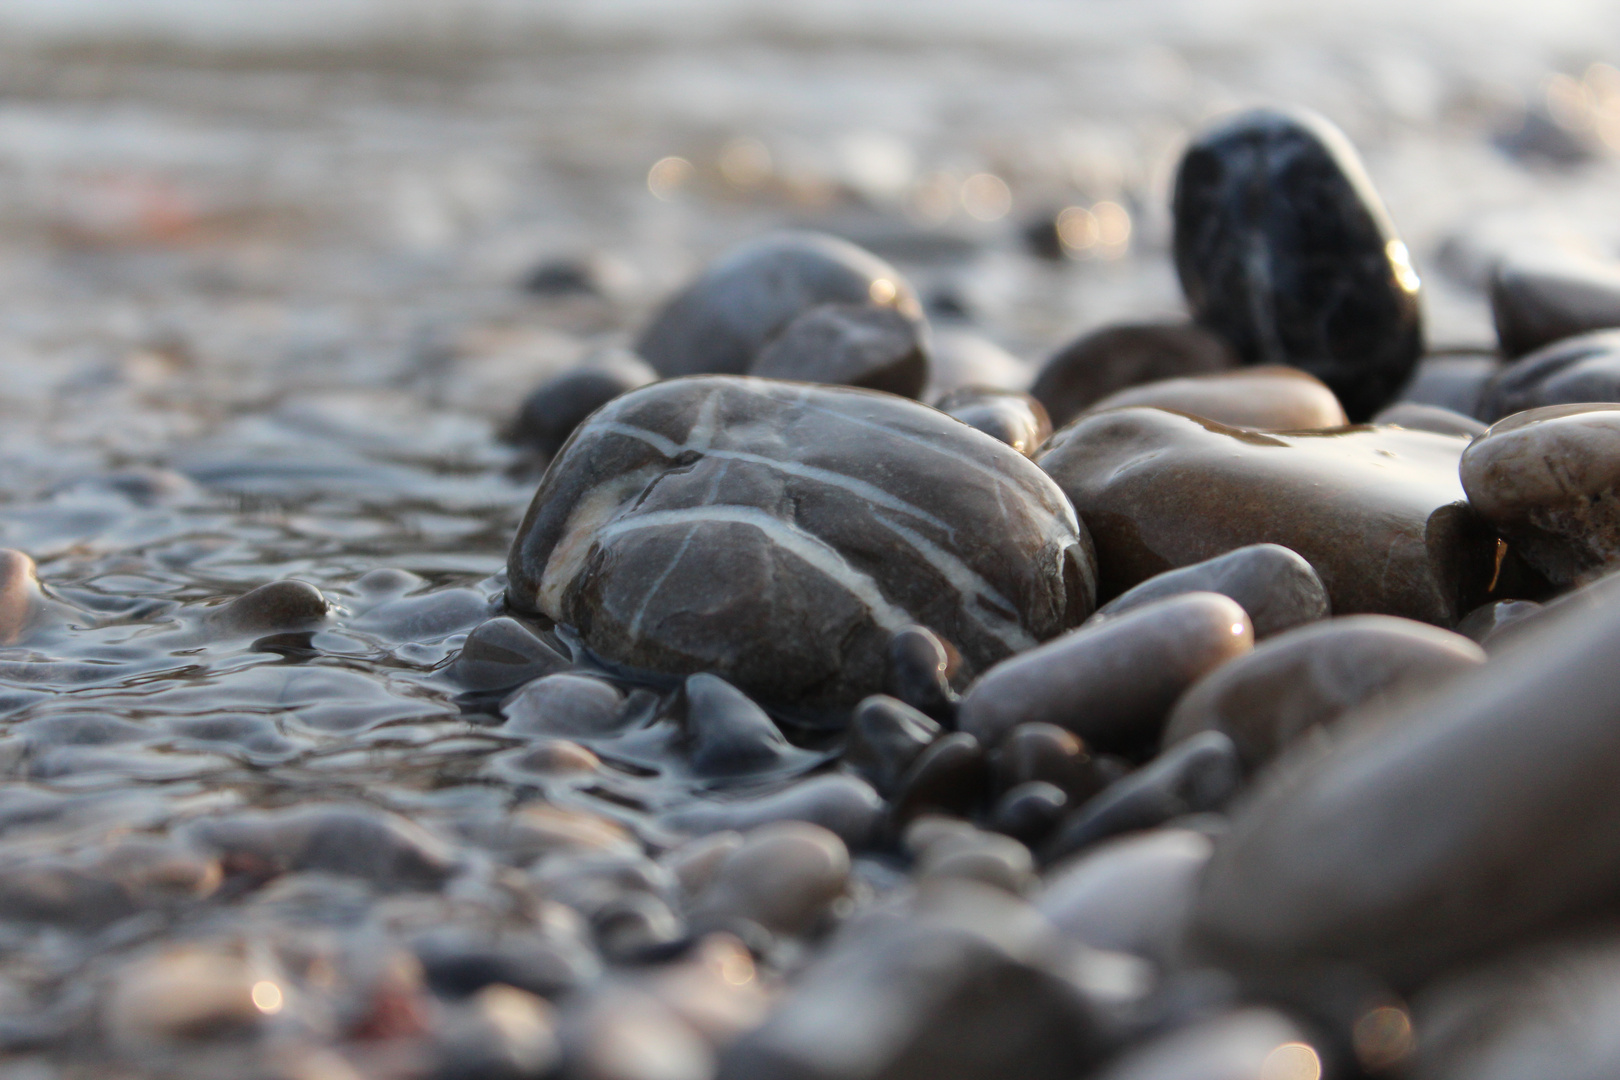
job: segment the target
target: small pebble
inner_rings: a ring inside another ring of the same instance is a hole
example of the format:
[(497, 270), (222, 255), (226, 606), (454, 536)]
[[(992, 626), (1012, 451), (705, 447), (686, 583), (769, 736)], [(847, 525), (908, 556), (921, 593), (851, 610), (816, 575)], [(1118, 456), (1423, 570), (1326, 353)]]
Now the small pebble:
[(1074, 803), (1084, 802), (1107, 785), (1110, 779), (1080, 738), (1065, 728), (1046, 722), (1028, 722), (1015, 725), (992, 751), (993, 782), (996, 790), (1004, 791), (1033, 782), (1045, 782), (1056, 786)]
[(1036, 780), (1019, 784), (1006, 790), (995, 803), (988, 818), (989, 827), (1029, 845), (1039, 845), (1066, 814), (1070, 804), (1069, 797), (1063, 789), (1053, 784)]
[(893, 821), (902, 825), (924, 812), (966, 815), (979, 808), (988, 796), (989, 771), (984, 752), (978, 740), (966, 732), (952, 732), (937, 739), (920, 753), (898, 783), (892, 809)]
[(449, 677), (469, 689), (483, 691), (500, 691), (520, 686), (545, 676), (564, 672), (571, 666), (570, 662), (521, 623), (509, 617), (501, 616), (484, 622), (469, 633), (458, 656), (449, 669)]
[(1162, 828), (1109, 841), (1049, 869), (1033, 902), (1055, 925), (1092, 948), (1130, 953), (1166, 966), (1172, 962), (1188, 917), (1198, 878), (1214, 846), (1207, 834), (1189, 829)]
[(897, 700), (883, 695), (875, 695), (861, 701), (852, 715), (843, 761), (887, 797), (893, 795), (906, 772), (923, 752), (943, 734), (941, 726), (925, 715)]
[[(194, 1040), (238, 1036), (256, 1026), (266, 1015), (271, 1001), (278, 1010), (284, 995), (273, 982), (268, 982), (242, 958), (196, 946), (177, 946), (126, 966), (116, 976), (106, 1008), (107, 1033), (115, 1042), (127, 1045), (178, 1040)], [(267, 983), (274, 992), (273, 998), (259, 987)]]
[(839, 836), (819, 826), (799, 821), (784, 821), (755, 828), (719, 863), (713, 881), (697, 904), (697, 909), (711, 916), (719, 915), (750, 920), (777, 934), (802, 934), (812, 929), (846, 888), (851, 870), (848, 850)]
[(1620, 327), (1620, 265), (1565, 249), (1511, 257), (1500, 262), (1492, 275), (1489, 296), (1498, 339), (1505, 355), (1519, 357), (1558, 341), (1595, 330)]
[(747, 373), (760, 377), (860, 387), (916, 398), (922, 394), (929, 378), (929, 363), (920, 322), (892, 308), (868, 304), (821, 304), (797, 316), (756, 354)]
[(1296, 552), (1277, 544), (1258, 544), (1241, 547), (1202, 562), (1160, 573), (1133, 587), (1098, 609), (1092, 623), (1117, 616), (1163, 598), (1193, 592), (1214, 592), (1235, 600), (1250, 617), (1256, 641), (1329, 616), (1330, 606), (1326, 589), (1313, 567)]
[(958, 697), (952, 686), (952, 677), (956, 672), (960, 658), (950, 646), (925, 626), (909, 626), (899, 630), (890, 639), (888, 651), (889, 662), (886, 681), (887, 689), (892, 696), (943, 724), (953, 726)]
[(556, 735), (576, 737), (598, 737), (613, 734), (621, 725), (624, 709), (624, 695), (619, 689), (602, 679), (576, 674), (556, 674), (543, 677), (527, 684), (503, 704), (502, 710), (507, 719), (500, 731), (516, 735)]
[(1086, 413), (1133, 406), (1157, 407), (1200, 417), (1228, 426), (1267, 430), (1299, 430), (1335, 428), (1350, 423), (1332, 390), (1315, 377), (1295, 368), (1267, 365), (1196, 374), (1142, 384), (1117, 391), (1087, 407)]
[(742, 692), (716, 676), (700, 674), (689, 677), (685, 683), (687, 736), (690, 740), (689, 757), (693, 771), (701, 776), (720, 777), (765, 772), (784, 766), (803, 756), (790, 745), (770, 717)]
[(1046, 362), (1029, 391), (1047, 410), (1054, 427), (1061, 427), (1108, 396), (1131, 387), (1172, 379), (1223, 371), (1238, 366), (1238, 358), (1220, 337), (1195, 325), (1183, 323), (1146, 323), (1109, 326), (1089, 332), (1057, 352)]
[(314, 586), (295, 580), (282, 580), (260, 586), (209, 613), (209, 621), (224, 632), (234, 634), (262, 634), (305, 629), (318, 625), (328, 617), (331, 609), (324, 595)]
[(659, 375), (637, 356), (623, 349), (608, 349), (589, 356), (578, 366), (553, 377), (529, 393), (505, 434), (509, 441), (548, 458), (554, 455), (581, 422), (603, 405), (624, 393), (655, 381)]
[(1015, 391), (965, 387), (947, 394), (935, 404), (940, 410), (1006, 444), (1024, 455), (1032, 457), (1052, 434), (1052, 425), (1044, 407), (1030, 395)]
[(1601, 330), (1554, 342), (1496, 371), (1481, 390), (1475, 416), (1489, 424), (1518, 413), (1547, 406), (1620, 401), (1620, 330)]
[(822, 826), (837, 835), (852, 850), (864, 848), (874, 841), (886, 804), (867, 782), (848, 775), (824, 775), (797, 782), (778, 791), (733, 802), (709, 801), (693, 803), (666, 816), (665, 823), (676, 829), (694, 833), (709, 833), (727, 830), (745, 831), (777, 821), (803, 821)]

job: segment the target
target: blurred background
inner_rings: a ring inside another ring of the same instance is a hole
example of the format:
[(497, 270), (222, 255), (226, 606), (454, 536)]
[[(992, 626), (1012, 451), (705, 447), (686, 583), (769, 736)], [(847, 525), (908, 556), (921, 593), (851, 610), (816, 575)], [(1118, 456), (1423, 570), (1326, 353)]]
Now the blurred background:
[(1620, 8), (1593, 0), (1369, 0), (1323, 7), (1276, 0), (799, 0), (20, 0), (0, 0), (0, 493), (33, 490), (63, 472), (150, 459), (293, 395), (364, 389), (379, 425), (389, 396), (467, 419), (469, 427), (436, 429), (435, 456), (478, 453), (524, 391), (601, 342), (622, 339), (662, 295), (720, 249), (769, 227), (799, 223), (838, 232), (898, 262), (928, 299), (937, 325), (959, 321), (1032, 362), (1091, 325), (1180, 309), (1167, 251), (1167, 185), (1186, 134), (1222, 111), (1262, 101), (1309, 105), (1338, 122), (1358, 145), (1425, 278), (1434, 345), (1488, 345), (1492, 336), (1479, 282), (1501, 250), (1554, 242), (1620, 252)]

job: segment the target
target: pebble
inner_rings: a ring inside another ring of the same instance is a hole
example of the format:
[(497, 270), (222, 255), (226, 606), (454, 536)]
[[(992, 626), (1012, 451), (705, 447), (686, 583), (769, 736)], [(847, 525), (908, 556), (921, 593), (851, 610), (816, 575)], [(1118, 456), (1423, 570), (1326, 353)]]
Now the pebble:
[(1460, 476), (1470, 501), (1501, 533), (1522, 558), (1557, 587), (1583, 584), (1620, 567), (1620, 403), (1553, 406), (1529, 410), (1501, 420), (1468, 447), (1461, 460)]
[(822, 775), (795, 783), (773, 792), (733, 801), (706, 801), (693, 803), (666, 816), (665, 824), (675, 829), (696, 834), (733, 830), (743, 832), (778, 821), (803, 821), (822, 826), (838, 836), (851, 850), (863, 849), (874, 841), (885, 810), (884, 800), (867, 782), (848, 775)]
[(280, 873), (313, 870), (355, 876), (383, 889), (425, 889), (440, 886), (454, 870), (454, 856), (443, 842), (403, 817), (368, 808), (339, 806), (308, 806), (273, 812), (250, 812), (200, 820), (187, 831), (192, 841), (221, 854), (227, 869), (265, 879)]
[(720, 777), (769, 771), (791, 763), (804, 756), (788, 743), (768, 714), (739, 690), (714, 675), (697, 674), (685, 681), (686, 719), (690, 763), (694, 772), (701, 776)]
[(1498, 339), (1504, 353), (1510, 357), (1522, 356), (1555, 342), (1595, 330), (1620, 327), (1620, 265), (1572, 251), (1562, 250), (1516, 255), (1499, 262), (1491, 278), (1489, 296)]
[(1488, 646), (1496, 635), (1541, 610), (1542, 605), (1533, 601), (1515, 600), (1491, 601), (1469, 613), (1456, 627), (1457, 633), (1470, 639), (1483, 646)]
[(1478, 668), (1486, 659), (1483, 649), (1463, 636), (1418, 622), (1386, 616), (1364, 615), (1332, 619), (1282, 634), (1199, 681), (1177, 702), (1164, 732), (1167, 746), (1205, 730), (1220, 730), (1232, 739), (1247, 770), (1257, 769), (1295, 741), (1330, 729), (1343, 715), (1366, 705), (1420, 692)]
[(511, 987), (545, 998), (555, 998), (593, 982), (601, 974), (601, 964), (587, 941), (566, 935), (525, 932), (486, 932), (466, 926), (445, 926), (432, 929), (413, 942), (413, 951), (420, 963), (428, 986), (439, 996), (454, 1000), (473, 996), (495, 986)]
[(492, 691), (508, 690), (547, 676), (567, 671), (571, 665), (569, 661), (528, 628), (513, 618), (503, 616), (485, 621), (468, 634), (456, 659), (449, 668), (449, 677), (469, 690)]
[(38, 579), (36, 566), (32, 558), (22, 552), (11, 549), (0, 548), (0, 645), (13, 645), (19, 642), (41, 614), (46, 604)]
[(131, 963), (119, 971), (110, 990), (106, 1010), (107, 1035), (116, 1043), (128, 1045), (155, 1041), (192, 1040), (236, 1036), (258, 1024), (266, 1016), (255, 995), (263, 979), (246, 960), (201, 946), (177, 946)]
[(1295, 552), (1278, 544), (1252, 544), (1179, 569), (1164, 571), (1131, 588), (1098, 609), (1092, 619), (1093, 624), (1168, 597), (1194, 592), (1213, 592), (1232, 598), (1249, 614), (1256, 641), (1328, 617), (1330, 606), (1325, 586), (1309, 562)]
[(894, 309), (869, 303), (845, 304), (819, 304), (796, 317), (754, 357), (747, 373), (760, 377), (860, 387), (917, 399), (922, 394), (929, 379), (929, 363), (921, 322)]
[(1361, 427), (1323, 434), (1263, 434), (1228, 428), (1154, 409), (1125, 409), (1083, 418), (1054, 436), (1038, 463), (1057, 480), (1091, 529), (1106, 599), (1166, 569), (1184, 566), (1254, 543), (1279, 543), (1305, 557), (1325, 584), (1335, 614), (1394, 614), (1448, 627), (1482, 600), (1496, 568), (1496, 536), (1468, 503), (1456, 473), (1466, 440), (1390, 427)]
[(298, 580), (281, 580), (260, 586), (209, 613), (208, 622), (227, 634), (256, 635), (308, 629), (318, 625), (329, 616), (331, 608), (323, 594), (314, 586)]
[(1353, 962), (1401, 985), (1419, 982), (1456, 963), (1501, 948), (1607, 901), (1620, 881), (1620, 856), (1611, 839), (1620, 829), (1610, 781), (1620, 763), (1620, 729), (1615, 726), (1612, 659), (1620, 645), (1620, 609), (1605, 605), (1582, 611), (1494, 655), (1489, 664), (1436, 690), (1353, 720), (1359, 727), (1327, 751), (1288, 755), (1273, 768), (1238, 812), (1202, 880), (1190, 938), (1202, 958), (1224, 957), (1243, 972), (1298, 970), (1312, 964)]
[(998, 743), (991, 756), (994, 784), (997, 790), (1005, 791), (1034, 782), (1044, 782), (1055, 786), (1076, 804), (1089, 799), (1114, 779), (1097, 759), (1093, 757), (1083, 741), (1070, 731), (1051, 723), (1030, 722), (1016, 725)]
[(1173, 200), (1175, 264), (1194, 318), (1229, 341), (1247, 364), (1290, 364), (1312, 373), (1333, 389), (1352, 421), (1364, 421), (1393, 399), (1408, 378), (1424, 348), (1418, 277), (1353, 147), (1338, 129), (1316, 114), (1260, 109), (1239, 113), (1194, 138), (1178, 167)]
[(1029, 392), (1045, 406), (1055, 427), (1061, 427), (1098, 402), (1125, 389), (1159, 381), (1220, 372), (1236, 367), (1240, 360), (1223, 339), (1195, 325), (1176, 322), (1114, 324), (1086, 333), (1054, 354), (1041, 369)]
[(1443, 353), (1424, 357), (1419, 363), (1411, 379), (1401, 393), (1400, 403), (1434, 406), (1472, 417), (1480, 416), (1481, 399), (1485, 387), (1503, 366), (1501, 358), (1493, 353)]
[(966, 388), (993, 389), (1021, 391), (1029, 385), (1031, 374), (1026, 364), (1000, 346), (974, 331), (959, 327), (941, 326), (933, 328), (930, 355), (930, 377), (921, 400), (936, 402), (953, 392)]
[(1334, 428), (1350, 423), (1333, 392), (1318, 379), (1296, 368), (1265, 365), (1165, 379), (1122, 389), (1094, 403), (1085, 412), (1137, 406), (1157, 407), (1196, 416), (1229, 426), (1268, 430), (1301, 430)]
[(379, 604), (349, 623), (350, 628), (391, 640), (424, 643), (443, 640), (451, 635), (481, 625), (491, 615), (489, 598), (478, 589), (439, 589), (423, 595), (402, 597)]
[(817, 825), (796, 821), (784, 821), (755, 828), (719, 862), (712, 883), (695, 906), (702, 913), (750, 920), (775, 933), (795, 935), (809, 932), (825, 916), (831, 904), (844, 893), (850, 876), (850, 857), (845, 843), (835, 834)]
[(564, 1050), (563, 1075), (573, 1080), (713, 1080), (716, 1066), (713, 1051), (695, 1030), (652, 994), (627, 987), (614, 987), (565, 1012), (560, 1029)]
[(890, 638), (887, 689), (895, 698), (942, 723), (953, 726), (958, 699), (952, 681), (960, 667), (960, 655), (937, 635), (926, 627), (912, 626), (900, 629)]
[(1620, 400), (1620, 330), (1601, 330), (1557, 341), (1498, 370), (1481, 390), (1475, 416), (1490, 424), (1516, 413), (1547, 406)]
[(561, 1056), (552, 1009), (545, 1001), (519, 988), (499, 984), (478, 992), (455, 1024), (438, 1036), (441, 1058), (436, 1080), (527, 1080), (551, 1075)]
[(947, 394), (936, 402), (936, 407), (966, 424), (989, 435), (1031, 458), (1052, 434), (1052, 425), (1044, 407), (1031, 395), (1016, 391), (971, 387), (964, 387)]
[(729, 251), (662, 307), (634, 345), (636, 352), (665, 377), (710, 373), (744, 374), (767, 344), (806, 311), (824, 304), (874, 304), (891, 308), (919, 325), (923, 314), (913, 289), (892, 266), (857, 246), (835, 237), (809, 232), (779, 232), (748, 242)]
[(503, 733), (517, 735), (557, 735), (579, 737), (612, 735), (621, 725), (625, 704), (623, 692), (604, 680), (585, 675), (565, 674), (546, 675), (524, 686), (502, 705), (506, 721), (500, 729)]
[(1020, 895), (1029, 889), (1035, 880), (1033, 855), (1025, 845), (1010, 836), (970, 828), (940, 836), (919, 851), (915, 875), (919, 883), (947, 879), (974, 881)]
[(921, 752), (898, 783), (891, 812), (894, 823), (903, 825), (923, 812), (969, 815), (981, 806), (988, 794), (989, 771), (985, 753), (977, 738), (965, 732), (952, 732), (937, 739)]
[(508, 603), (573, 626), (596, 654), (619, 665), (671, 674), (714, 673), (762, 703), (804, 710), (847, 708), (884, 686), (889, 636), (910, 624), (926, 624), (954, 643), (972, 672), (1080, 622), (1092, 608), (1094, 569), (1086, 533), (1056, 485), (1022, 455), (921, 404), (867, 391), (715, 376), (665, 382), (623, 396), (595, 415), (548, 470), (514, 542), (508, 566)]
[(960, 728), (992, 747), (1019, 724), (1051, 723), (1079, 735), (1089, 745), (1108, 750), (1136, 748), (1156, 741), (1171, 707), (1186, 688), (1205, 674), (1253, 648), (1253, 633), (1247, 614), (1234, 601), (1214, 593), (1191, 593), (1169, 598), (1070, 633), (1009, 660), (986, 672), (964, 695), (959, 713)]
[(1394, 425), (1410, 429), (1472, 438), (1485, 432), (1487, 425), (1473, 418), (1448, 408), (1402, 401), (1384, 408), (1371, 421), (1377, 425)]
[(1018, 784), (1006, 790), (995, 803), (987, 820), (990, 827), (1027, 845), (1039, 844), (1063, 818), (1070, 805), (1069, 797), (1063, 789), (1051, 783), (1036, 780)]
[(659, 376), (644, 360), (626, 350), (614, 348), (600, 351), (588, 357), (578, 366), (548, 379), (526, 397), (506, 432), (508, 441), (548, 458), (556, 454), (579, 424), (599, 408), (622, 394), (655, 381)]
[(1190, 911), (1197, 880), (1214, 847), (1209, 835), (1195, 830), (1166, 827), (1103, 843), (1047, 870), (1042, 887), (1031, 902), (1059, 928), (1092, 948), (1133, 954), (1165, 967), (1173, 963)]
[(598, 947), (605, 958), (616, 963), (633, 963), (660, 958), (671, 946), (686, 940), (686, 927), (664, 899), (645, 892), (631, 890), (624, 892), (600, 905), (591, 915)]
[(1266, 1008), (1250, 1007), (1197, 1022), (1158, 1036), (1131, 1050), (1096, 1076), (1098, 1080), (1315, 1080), (1324, 1075), (1321, 1055), (1312, 1046), (1306, 1033), (1285, 1015)]
[(944, 733), (939, 724), (924, 714), (900, 701), (885, 695), (874, 695), (863, 700), (852, 713), (847, 744), (841, 759), (886, 798), (894, 794), (906, 772), (924, 751)]

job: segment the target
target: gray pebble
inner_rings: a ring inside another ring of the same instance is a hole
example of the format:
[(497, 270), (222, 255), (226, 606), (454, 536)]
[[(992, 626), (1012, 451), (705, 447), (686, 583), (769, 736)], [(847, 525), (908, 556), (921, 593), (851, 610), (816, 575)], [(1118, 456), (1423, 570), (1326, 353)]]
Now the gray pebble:
[(623, 718), (624, 696), (620, 690), (604, 680), (584, 675), (564, 673), (546, 676), (527, 684), (504, 703), (502, 709), (507, 719), (501, 730), (507, 733), (524, 735), (602, 736), (613, 734), (619, 727)]
[(801, 781), (771, 793), (731, 802), (699, 801), (666, 815), (664, 823), (676, 829), (694, 833), (708, 833), (726, 830), (746, 831), (776, 821), (804, 821), (824, 827), (840, 837), (850, 849), (864, 848), (874, 840), (884, 811), (884, 801), (871, 786), (860, 779), (845, 775), (824, 775)]
[(1304, 1080), (1324, 1075), (1321, 1055), (1310, 1044), (1308, 1036), (1296, 1023), (1270, 1009), (1247, 1008), (1183, 1027), (1155, 1037), (1128, 1051), (1097, 1076), (1097, 1080), (1268, 1080)]
[(302, 581), (282, 580), (260, 586), (209, 613), (209, 623), (228, 634), (264, 634), (308, 629), (318, 625), (329, 616), (330, 606), (320, 590)]
[(1213, 592), (1232, 598), (1249, 614), (1256, 641), (1329, 616), (1330, 605), (1326, 589), (1313, 567), (1296, 552), (1277, 544), (1252, 544), (1203, 561), (1155, 575), (1099, 608), (1092, 622), (1112, 617), (1164, 598), (1192, 592)]
[(785, 821), (755, 828), (719, 862), (712, 883), (697, 904), (699, 910), (711, 916), (720, 915), (750, 920), (775, 933), (802, 934), (812, 929), (835, 899), (844, 893), (850, 875), (850, 860), (847, 848), (839, 837), (821, 826), (799, 821)]
[(558, 451), (577, 426), (600, 407), (623, 393), (655, 381), (659, 374), (636, 355), (622, 349), (608, 349), (589, 356), (576, 367), (553, 377), (530, 393), (505, 434), (510, 441), (548, 458)]
[(469, 633), (456, 659), (449, 668), (449, 677), (469, 690), (496, 691), (516, 687), (548, 675), (564, 672), (571, 666), (570, 661), (517, 620), (504, 616), (487, 620)]
[(942, 727), (930, 718), (900, 701), (882, 694), (863, 699), (852, 715), (843, 761), (868, 781), (884, 796), (893, 795), (906, 772), (929, 745), (942, 735)]
[(700, 776), (723, 777), (766, 772), (792, 764), (806, 756), (788, 743), (768, 714), (738, 689), (714, 675), (697, 674), (685, 681), (686, 721), (691, 768)]
[(1573, 251), (1553, 250), (1506, 258), (1495, 268), (1490, 285), (1490, 302), (1499, 342), (1507, 356), (1518, 357), (1560, 340), (1595, 330), (1620, 326), (1620, 266)]
[(973, 387), (964, 387), (944, 396), (935, 404), (940, 410), (1006, 444), (1024, 455), (1032, 457), (1051, 435), (1053, 428), (1044, 406), (1030, 395), (1016, 391)]
[(867, 304), (825, 304), (814, 307), (797, 316), (756, 355), (747, 373), (761, 377), (860, 387), (917, 399), (923, 392), (929, 376), (928, 356), (923, 338), (924, 328), (918, 321), (890, 307)]

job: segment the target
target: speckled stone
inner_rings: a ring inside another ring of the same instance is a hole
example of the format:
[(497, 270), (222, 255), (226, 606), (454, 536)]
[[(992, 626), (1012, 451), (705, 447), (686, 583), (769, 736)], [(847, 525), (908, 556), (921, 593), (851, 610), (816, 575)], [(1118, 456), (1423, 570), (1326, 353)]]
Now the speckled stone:
[(1180, 161), (1173, 202), (1175, 262), (1195, 319), (1227, 339), (1247, 363), (1286, 364), (1310, 371), (1333, 389), (1352, 420), (1363, 421), (1392, 399), (1407, 380), (1423, 349), (1418, 277), (1353, 147), (1339, 130), (1317, 114), (1259, 108), (1230, 118), (1195, 138)]
[(556, 453), (576, 427), (598, 408), (619, 395), (656, 380), (659, 374), (638, 357), (622, 349), (610, 349), (589, 357), (578, 366), (548, 380), (529, 394), (507, 431), (507, 440), (547, 457)]
[(1022, 392), (975, 387), (966, 387), (948, 394), (937, 402), (936, 407), (964, 423), (985, 433), (1027, 456), (1033, 456), (1052, 434), (1052, 425), (1044, 407), (1033, 397)]
[(1390, 427), (1359, 427), (1318, 434), (1264, 434), (1231, 428), (1155, 409), (1124, 409), (1083, 418), (1054, 436), (1038, 462), (1058, 481), (1087, 523), (1096, 544), (1105, 599), (1156, 574), (1254, 543), (1277, 542), (1307, 559), (1327, 588), (1335, 614), (1390, 613), (1448, 627), (1482, 599), (1494, 572), (1496, 536), (1464, 497), (1456, 471), (1466, 440)]
[(1427, 689), (1485, 663), (1484, 650), (1460, 635), (1425, 624), (1387, 616), (1363, 615), (1328, 620), (1283, 634), (1200, 680), (1177, 702), (1165, 730), (1166, 746), (1205, 730), (1220, 730), (1232, 738), (1247, 769), (1255, 770), (1296, 739), (1332, 727), (1345, 713), (1364, 705)]
[(1373, 423), (1382, 425), (1386, 424), (1441, 434), (1465, 436), (1471, 438), (1485, 432), (1487, 424), (1448, 408), (1402, 401), (1387, 407), (1379, 412), (1373, 419)]
[(698, 278), (665, 304), (639, 337), (634, 350), (665, 377), (709, 373), (744, 374), (767, 343), (803, 313), (822, 304), (878, 304), (891, 307), (910, 320), (921, 322), (922, 310), (911, 287), (889, 263), (847, 241), (812, 232), (780, 232), (739, 245), (707, 268)]
[(1295, 368), (1267, 365), (1167, 379), (1119, 390), (1092, 405), (1086, 412), (1133, 406), (1151, 406), (1186, 413), (1230, 426), (1269, 430), (1301, 430), (1340, 427), (1350, 422), (1332, 391), (1316, 377)]
[(755, 356), (748, 373), (762, 377), (861, 387), (917, 398), (923, 391), (929, 376), (928, 355), (923, 342), (924, 326), (893, 308), (869, 304), (824, 304), (811, 308), (793, 320)]
[(1531, 566), (1559, 587), (1585, 583), (1620, 567), (1620, 404), (1558, 405), (1519, 413), (1500, 421), (1468, 447), (1461, 460), (1461, 480), (1472, 504), (1493, 523)]
[(1475, 415), (1491, 423), (1525, 410), (1553, 405), (1620, 401), (1620, 330), (1603, 330), (1557, 341), (1498, 370), (1482, 389)]
[(1022, 454), (932, 409), (891, 395), (851, 389), (722, 377), (668, 381), (627, 394), (598, 413), (551, 465), (519, 530), (509, 561), (508, 603), (573, 626), (589, 649), (617, 665), (675, 674), (712, 671), (762, 703), (803, 710), (846, 707), (883, 688), (890, 635), (916, 622), (930, 627), (955, 644), (969, 674), (1077, 624), (1093, 608), (1094, 566), (1086, 533), (1058, 488)]
[(1235, 600), (1249, 615), (1256, 641), (1329, 616), (1330, 606), (1325, 586), (1309, 563), (1297, 553), (1277, 544), (1254, 544), (1197, 563), (1155, 575), (1100, 607), (1090, 622), (1095, 623), (1168, 597), (1193, 592), (1215, 592)]
[(1168, 379), (1222, 371), (1237, 366), (1240, 360), (1222, 338), (1193, 324), (1166, 322), (1110, 325), (1087, 333), (1054, 354), (1044, 365), (1029, 391), (1046, 407), (1054, 425), (1062, 426), (1098, 401), (1126, 388)]
[(1620, 327), (1620, 265), (1573, 251), (1545, 251), (1511, 257), (1498, 264), (1490, 283), (1490, 302), (1499, 342), (1506, 356), (1520, 356), (1560, 340), (1599, 329)]

